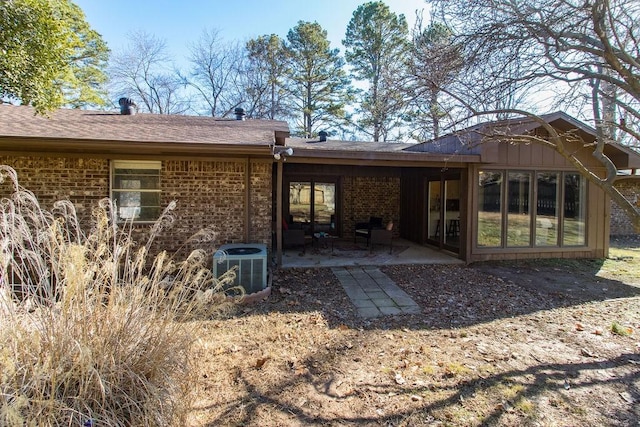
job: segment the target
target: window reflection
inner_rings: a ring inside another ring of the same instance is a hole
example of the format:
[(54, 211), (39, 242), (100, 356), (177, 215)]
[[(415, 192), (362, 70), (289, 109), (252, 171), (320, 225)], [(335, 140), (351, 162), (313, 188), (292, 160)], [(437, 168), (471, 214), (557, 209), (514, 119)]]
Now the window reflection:
[[(477, 247), (539, 247), (582, 246), (586, 245), (586, 198), (587, 184), (585, 178), (577, 173), (547, 172), (509, 171), (484, 171), (479, 172)], [(502, 182), (506, 176), (507, 182), (503, 188)]]
[(577, 173), (573, 174), (566, 173), (564, 181), (564, 201), (563, 238), (563, 245), (572, 246), (586, 245), (586, 235), (585, 226), (586, 222), (584, 205), (586, 189), (585, 179)]
[(307, 233), (316, 232), (329, 232), (334, 233), (336, 229), (336, 183), (327, 183), (308, 181), (291, 181), (289, 184), (289, 207), (288, 205), (289, 217), (287, 220), (292, 228), (303, 228)]
[(530, 172), (509, 172), (508, 177), (508, 203), (507, 226), (507, 246), (530, 246), (531, 225), (530, 198), (531, 176)]
[(559, 187), (559, 174), (551, 172), (537, 173), (537, 188), (536, 223), (536, 246), (554, 246), (558, 245), (557, 231), (558, 229), (558, 209)]
[(479, 180), (478, 219), (478, 246), (487, 247), (501, 247), (502, 223), (502, 172), (480, 171)]

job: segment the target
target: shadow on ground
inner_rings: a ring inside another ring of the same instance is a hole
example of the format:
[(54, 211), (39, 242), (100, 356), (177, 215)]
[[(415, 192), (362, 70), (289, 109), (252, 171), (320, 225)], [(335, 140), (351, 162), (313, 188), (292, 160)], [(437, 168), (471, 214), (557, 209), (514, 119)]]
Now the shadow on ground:
[[(628, 275), (632, 260), (554, 260), (466, 265), (388, 265), (380, 268), (420, 305), (421, 313), (361, 319), (330, 268), (295, 268), (278, 271), (273, 280), (273, 292), (265, 302), (243, 307), (229, 323), (215, 323), (210, 331), (226, 332), (228, 338), (216, 338), (213, 346), (227, 362), (218, 361), (202, 375), (211, 395), (199, 401), (194, 410), (209, 417), (200, 425), (293, 426), (401, 426), (445, 425), (458, 426), (573, 425), (636, 426), (640, 411), (640, 346), (635, 335), (640, 326), (637, 308), (640, 292), (639, 276)], [(608, 329), (615, 320), (634, 328), (630, 335), (620, 335)], [(230, 390), (227, 396), (219, 397), (225, 386)], [(224, 343), (231, 339), (234, 343), (225, 350)], [(601, 277), (604, 268), (613, 275)]]
[[(478, 263), (472, 267), (489, 274), (496, 276), (527, 289), (553, 294), (563, 295), (565, 299), (574, 300), (578, 302), (596, 301), (606, 299), (634, 297), (640, 295), (640, 281), (636, 286), (616, 280), (605, 278), (598, 275), (602, 270), (605, 260), (601, 259), (591, 260), (566, 260), (542, 259), (504, 262)], [(617, 260), (622, 265), (626, 260)]]
[[(256, 305), (255, 310), (273, 310), (286, 312), (299, 311), (322, 311), (333, 327), (345, 324), (350, 327), (383, 328), (393, 327), (438, 328), (462, 327), (494, 320), (591, 302), (640, 296), (640, 282), (634, 277), (618, 280), (599, 276), (605, 260), (548, 260), (489, 262), (470, 265), (382, 265), (380, 269), (405, 291), (420, 305), (422, 312), (415, 315), (387, 316), (375, 319), (361, 319), (338, 281), (329, 268), (295, 268), (277, 271), (274, 275), (272, 295), (269, 299)], [(606, 260), (611, 271), (623, 271), (635, 260)]]
[[(456, 374), (445, 374), (443, 381), (403, 383), (390, 377), (386, 382), (358, 383), (357, 388), (341, 386), (342, 382), (339, 374), (328, 375), (324, 366), (334, 365), (337, 357), (349, 357), (344, 341), (327, 346), (325, 350), (292, 364), (292, 375), (282, 375), (282, 380), (267, 387), (259, 378), (259, 369), (247, 372), (235, 371), (233, 383), (242, 390), (238, 399), (220, 405), (200, 406), (196, 410), (220, 414), (206, 426), (229, 425), (260, 425), (268, 408), (270, 424), (312, 425), (395, 426), (442, 425), (437, 419), (449, 419), (447, 425), (465, 425), (464, 421), (456, 418), (470, 415), (464, 407), (470, 405), (475, 411), (472, 425), (539, 425), (535, 421), (544, 421), (545, 415), (527, 408), (535, 401), (539, 410), (548, 405), (581, 414), (587, 410), (607, 414), (606, 401), (593, 400), (588, 408), (581, 408), (570, 394), (605, 387), (613, 387), (630, 399), (639, 399), (640, 395), (635, 385), (640, 379), (640, 371), (632, 365), (640, 363), (638, 354), (624, 354), (608, 359), (578, 363), (539, 363), (520, 369), (513, 369), (490, 375), (471, 376), (464, 378)], [(354, 399), (359, 399), (372, 405), (379, 399), (387, 399), (387, 406), (374, 412), (368, 408), (360, 412), (344, 411), (332, 411), (331, 408), (346, 405)], [(630, 407), (623, 411), (616, 411), (609, 425), (634, 425), (640, 412)], [(299, 390), (296, 399), (292, 399), (291, 390)], [(604, 422), (603, 418), (594, 418), (590, 421)], [(550, 425), (556, 425), (557, 420), (552, 420)]]

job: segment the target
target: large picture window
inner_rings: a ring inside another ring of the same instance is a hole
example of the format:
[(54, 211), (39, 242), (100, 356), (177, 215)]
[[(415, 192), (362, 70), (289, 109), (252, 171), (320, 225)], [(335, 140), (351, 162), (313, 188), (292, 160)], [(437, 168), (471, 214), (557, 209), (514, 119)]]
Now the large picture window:
[(149, 222), (155, 221), (161, 214), (160, 197), (160, 181), (161, 161), (132, 161), (114, 160), (112, 164), (112, 181), (111, 190), (112, 198), (116, 203), (118, 219), (124, 221)]
[(309, 233), (314, 232), (326, 232), (332, 234), (336, 232), (336, 203), (337, 197), (336, 193), (337, 185), (335, 182), (325, 182), (309, 180), (310, 181), (289, 181), (289, 203), (287, 208), (289, 215), (289, 222), (288, 227), (297, 228), (301, 228)]
[(546, 171), (510, 171), (480, 170), (478, 178), (477, 246), (482, 248), (582, 246), (586, 245), (586, 180), (578, 173)]
[(502, 246), (502, 191), (503, 173), (492, 171), (480, 171), (479, 180), (478, 221), (478, 246), (487, 247), (498, 247)]
[(513, 247), (524, 246), (529, 246), (531, 241), (531, 221), (530, 202), (531, 174), (528, 172), (508, 172), (508, 194), (507, 231), (507, 246)]
[(582, 246), (586, 244), (586, 225), (585, 205), (584, 203), (586, 191), (586, 182), (582, 175), (566, 173), (564, 179), (564, 206), (563, 229), (563, 244), (566, 246)]

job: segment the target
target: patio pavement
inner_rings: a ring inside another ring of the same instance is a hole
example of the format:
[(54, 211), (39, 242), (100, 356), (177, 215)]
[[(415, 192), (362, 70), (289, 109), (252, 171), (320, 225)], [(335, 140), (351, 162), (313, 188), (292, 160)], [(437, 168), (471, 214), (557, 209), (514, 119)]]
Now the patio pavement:
[(387, 247), (377, 246), (374, 251), (370, 252), (361, 244), (359, 250), (343, 251), (337, 249), (341, 245), (353, 245), (349, 239), (335, 241), (336, 249), (325, 248), (321, 250), (308, 244), (304, 254), (298, 249), (286, 249), (283, 253), (282, 268), (336, 267), (363, 266), (378, 266), (400, 264), (462, 264), (465, 262), (448, 253), (402, 239), (394, 239), (393, 244), (394, 249), (391, 255)]
[(333, 267), (332, 271), (342, 285), (345, 291), (355, 306), (359, 315), (364, 318), (373, 318), (386, 315), (409, 314), (416, 314), (421, 312), (420, 306), (412, 300), (412, 298), (376, 267)]
[(402, 239), (393, 239), (393, 253), (389, 254), (389, 248), (380, 246), (371, 252), (365, 246), (353, 244), (349, 239), (331, 241), (325, 246), (320, 247), (308, 245), (304, 253), (297, 249), (289, 249), (283, 252), (282, 268), (307, 268), (330, 267), (354, 305), (362, 318), (371, 318), (389, 315), (420, 313), (421, 309), (409, 296), (378, 268), (385, 265), (404, 264), (461, 264), (465, 262), (448, 253)]

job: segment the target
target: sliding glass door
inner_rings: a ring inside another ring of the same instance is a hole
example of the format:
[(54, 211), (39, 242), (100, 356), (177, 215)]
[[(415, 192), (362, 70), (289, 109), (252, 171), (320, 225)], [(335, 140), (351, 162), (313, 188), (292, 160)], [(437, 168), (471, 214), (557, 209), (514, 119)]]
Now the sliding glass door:
[(452, 250), (457, 251), (460, 247), (460, 214), (461, 182), (458, 176), (450, 178), (443, 178), (428, 181), (427, 189), (428, 193), (427, 198), (428, 202), (427, 211), (427, 241), (432, 244)]
[(287, 226), (293, 228), (303, 228), (307, 234), (319, 232), (324, 232), (332, 234), (336, 234), (337, 225), (336, 222), (336, 194), (337, 182), (332, 182), (309, 180), (293, 180), (289, 182), (288, 189), (289, 194), (288, 201), (288, 205), (285, 210), (289, 216), (284, 218), (288, 222)]

